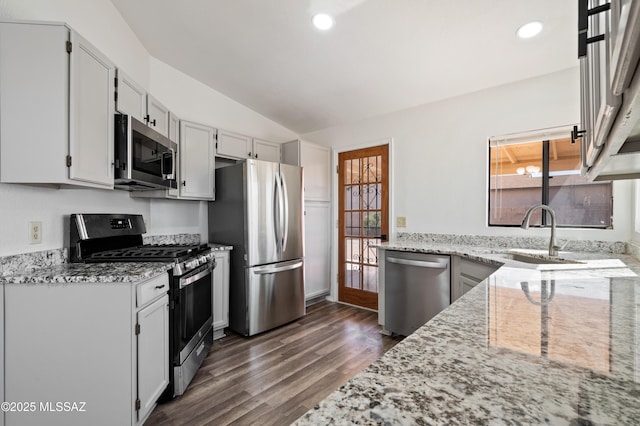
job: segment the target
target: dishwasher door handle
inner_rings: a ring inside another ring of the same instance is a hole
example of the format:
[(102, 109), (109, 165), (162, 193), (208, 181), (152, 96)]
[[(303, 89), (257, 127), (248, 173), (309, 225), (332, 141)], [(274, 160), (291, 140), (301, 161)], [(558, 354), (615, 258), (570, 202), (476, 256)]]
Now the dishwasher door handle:
[(403, 259), (392, 257), (388, 257), (387, 260), (388, 262), (401, 265), (421, 267), (423, 268), (442, 269), (447, 268), (447, 263), (441, 262), (434, 262), (415, 260)]

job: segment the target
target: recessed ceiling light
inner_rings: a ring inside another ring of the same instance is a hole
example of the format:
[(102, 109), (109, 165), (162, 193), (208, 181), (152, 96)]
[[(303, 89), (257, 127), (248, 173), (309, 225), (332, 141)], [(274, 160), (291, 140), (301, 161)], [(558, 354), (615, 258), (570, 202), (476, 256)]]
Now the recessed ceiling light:
[(329, 15), (322, 13), (320, 13), (313, 16), (312, 21), (315, 27), (321, 30), (326, 30), (330, 29), (333, 25), (333, 18)]
[(530, 38), (535, 36), (541, 32), (542, 28), (542, 22), (535, 21), (526, 24), (520, 27), (517, 31), (518, 37), (526, 39), (526, 38)]

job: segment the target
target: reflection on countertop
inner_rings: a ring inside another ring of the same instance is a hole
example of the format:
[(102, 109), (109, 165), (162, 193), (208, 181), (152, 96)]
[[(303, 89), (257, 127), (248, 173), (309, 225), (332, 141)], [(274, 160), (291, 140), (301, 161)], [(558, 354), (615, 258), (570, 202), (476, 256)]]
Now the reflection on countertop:
[(394, 242), (381, 247), (386, 250), (403, 250), (454, 254), (489, 263), (505, 265), (392, 349), (362, 372), (297, 420), (296, 424), (563, 424), (637, 424), (640, 414), (640, 263), (630, 256), (613, 253), (593, 253), (575, 256), (597, 260), (608, 259), (619, 260), (587, 269), (544, 269), (499, 257), (506, 249), (448, 244)]
[(500, 279), (496, 276), (489, 278), (487, 283), (488, 327), (488, 345), (519, 351), (608, 373), (610, 367), (611, 285), (610, 278), (569, 279), (565, 280), (546, 279), (530, 282), (526, 281), (516, 282)]

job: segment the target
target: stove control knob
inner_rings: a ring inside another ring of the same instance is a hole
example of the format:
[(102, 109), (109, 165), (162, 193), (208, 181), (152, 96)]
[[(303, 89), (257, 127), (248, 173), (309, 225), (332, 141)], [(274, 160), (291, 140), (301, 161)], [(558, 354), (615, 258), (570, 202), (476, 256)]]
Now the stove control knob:
[(206, 263), (207, 262), (207, 258), (204, 255), (199, 257), (199, 264), (201, 264), (201, 265)]
[(192, 269), (198, 266), (198, 262), (197, 259), (195, 259), (185, 263), (186, 268), (188, 269)]

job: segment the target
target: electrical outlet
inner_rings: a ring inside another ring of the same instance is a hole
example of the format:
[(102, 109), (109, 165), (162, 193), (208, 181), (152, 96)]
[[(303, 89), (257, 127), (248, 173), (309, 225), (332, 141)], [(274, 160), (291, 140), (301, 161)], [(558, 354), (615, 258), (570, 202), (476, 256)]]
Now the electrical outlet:
[(396, 220), (396, 226), (400, 228), (400, 227), (402, 228), (406, 227), (406, 217), (402, 216), (398, 216)]
[(29, 222), (29, 240), (30, 244), (40, 244), (42, 241), (42, 223), (38, 221), (36, 222)]

